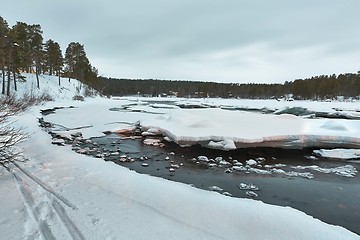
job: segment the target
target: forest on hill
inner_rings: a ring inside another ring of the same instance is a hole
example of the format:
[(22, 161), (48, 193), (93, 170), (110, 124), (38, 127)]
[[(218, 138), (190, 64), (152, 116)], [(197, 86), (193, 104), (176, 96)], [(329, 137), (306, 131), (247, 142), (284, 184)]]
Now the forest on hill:
[(59, 78), (59, 84), (61, 86), (60, 77), (74, 78), (86, 83), (97, 80), (97, 69), (92, 66), (85, 53), (84, 46), (78, 42), (72, 42), (68, 44), (64, 55), (58, 43), (51, 39), (44, 41), (43, 36), (43, 32), (40, 24), (28, 24), (24, 22), (17, 22), (14, 26), (10, 27), (5, 19), (0, 16), (0, 38), (1, 84), (1, 93), (8, 96), (12, 94), (10, 91), (10, 86), (13, 85), (13, 89), (17, 92), (17, 80), (24, 80), (20, 74), (24, 72), (36, 74), (37, 82), (37, 88), (40, 88), (41, 84), (38, 76), (42, 74), (57, 75)]
[(287, 81), (283, 84), (259, 84), (253, 83), (245, 84), (223, 83), (192, 81), (180, 81), (158, 80), (149, 79), (145, 80), (137, 79), (119, 79), (99, 77), (94, 87), (101, 91), (105, 95), (121, 96), (130, 95), (153, 96), (201, 97), (241, 98), (256, 99), (260, 99), (279, 98), (291, 95), (296, 99), (309, 99), (318, 100), (333, 99), (339, 96), (347, 98), (360, 98), (360, 72), (356, 73), (350, 73), (335, 75), (325, 75), (291, 81)]
[(0, 30), (1, 94), (10, 96), (10, 85), (14, 85), (15, 92), (17, 88), (17, 79), (21, 79), (21, 72), (31, 72), (36, 74), (38, 89), (41, 85), (38, 75), (43, 74), (55, 75), (59, 76), (59, 85), (61, 85), (60, 77), (74, 78), (85, 84), (94, 88), (105, 95), (120, 96), (132, 95), (151, 96), (204, 97), (239, 98), (258, 99), (280, 98), (286, 96), (292, 96), (296, 99), (311, 99), (316, 100), (333, 99), (340, 95), (346, 98), (360, 98), (360, 72), (335, 75), (324, 75), (291, 81), (287, 81), (283, 84), (267, 84), (249, 83), (245, 84), (235, 83), (223, 83), (196, 81), (140, 79), (121, 79), (102, 77), (98, 77), (98, 70), (92, 66), (87, 56), (83, 45), (77, 42), (71, 42), (63, 53), (58, 43), (51, 39), (44, 41), (40, 24), (29, 24), (22, 22), (17, 22), (14, 26), (10, 27), (5, 19), (0, 16)]

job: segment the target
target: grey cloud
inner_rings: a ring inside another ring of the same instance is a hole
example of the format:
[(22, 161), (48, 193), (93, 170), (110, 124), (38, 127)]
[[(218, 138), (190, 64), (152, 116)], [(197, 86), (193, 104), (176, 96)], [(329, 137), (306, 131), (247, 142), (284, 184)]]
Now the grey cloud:
[[(360, 22), (360, 16), (357, 12), (360, 7), (360, 0), (321, 0), (313, 1), (307, 0), (299, 1), (277, 0), (233, 0), (217, 1), (199, 0), (195, 1), (185, 0), (124, 0), (84, 1), (86, 0), (53, 2), (42, 0), (31, 2), (24, 0), (15, 0), (10, 3), (2, 3), (5, 19), (15, 19), (32, 23), (40, 23), (47, 37), (59, 41), (64, 51), (69, 41), (78, 41), (84, 44), (89, 57), (104, 75), (116, 77), (177, 78), (243, 82), (241, 81), (268, 82), (291, 80), (300, 75), (306, 77), (315, 73), (317, 68), (325, 74), (348, 70), (343, 63), (357, 71), (356, 61), (360, 63), (360, 34), (357, 29)], [(321, 63), (328, 63), (327, 68)], [(26, 6), (21, 9), (15, 6)], [(265, 75), (265, 71), (272, 72)], [(296, 53), (297, 57), (290, 54)]]

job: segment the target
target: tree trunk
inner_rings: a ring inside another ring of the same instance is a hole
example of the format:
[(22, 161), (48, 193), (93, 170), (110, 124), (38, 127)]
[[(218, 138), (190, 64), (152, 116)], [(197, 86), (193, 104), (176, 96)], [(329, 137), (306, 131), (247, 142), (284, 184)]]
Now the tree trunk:
[(10, 91), (11, 75), (11, 50), (9, 50), (8, 55), (8, 76), (7, 91), (7, 96), (10, 96)]
[(17, 91), (17, 87), (16, 76), (16, 70), (14, 65), (13, 67), (13, 73), (14, 83), (14, 87), (15, 91)]
[(37, 64), (35, 68), (37, 83), (37, 88), (40, 89), (39, 82), (39, 76), (38, 71), (38, 67)]
[(4, 71), (5, 67), (5, 60), (3, 56), (2, 61), (2, 94), (5, 94), (5, 69)]
[(10, 61), (8, 64), (8, 77), (7, 90), (7, 94), (6, 92), (7, 96), (10, 96), (10, 90), (11, 76), (10, 65)]
[(59, 87), (60, 85), (60, 69), (58, 69), (58, 75)]

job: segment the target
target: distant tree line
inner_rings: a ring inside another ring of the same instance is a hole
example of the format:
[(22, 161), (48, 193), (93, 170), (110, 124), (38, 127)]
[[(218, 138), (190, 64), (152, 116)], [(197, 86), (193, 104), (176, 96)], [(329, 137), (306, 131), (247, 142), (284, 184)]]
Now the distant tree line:
[(253, 83), (247, 84), (221, 83), (193, 81), (177, 81), (157, 80), (149, 79), (145, 80), (137, 79), (119, 79), (99, 77), (98, 86), (93, 86), (106, 95), (121, 96), (130, 95), (153, 96), (169, 96), (169, 95), (181, 97), (210, 97), (233, 98), (263, 99), (278, 98), (291, 95), (296, 99), (310, 99), (317, 100), (332, 99), (338, 96), (343, 96), (347, 98), (360, 98), (360, 72), (356, 73), (350, 73), (337, 75), (325, 75), (303, 79), (298, 79), (294, 81), (288, 81), (283, 84), (257, 84)]
[(73, 42), (69, 43), (64, 56), (59, 44), (55, 41), (50, 39), (45, 42), (42, 35), (43, 33), (39, 24), (30, 25), (23, 22), (17, 22), (14, 26), (9, 27), (7, 21), (0, 16), (0, 50), (1, 72), (1, 81), (2, 79), (1, 90), (2, 94), (10, 95), (10, 85), (13, 84), (16, 92), (17, 90), (17, 79), (22, 72), (35, 73), (37, 81), (37, 88), (40, 88), (39, 74), (57, 75), (59, 78), (59, 85), (61, 84), (60, 77), (65, 77), (74, 78), (86, 83), (97, 80), (97, 69), (91, 66), (90, 62), (85, 53), (84, 46), (77, 42)]

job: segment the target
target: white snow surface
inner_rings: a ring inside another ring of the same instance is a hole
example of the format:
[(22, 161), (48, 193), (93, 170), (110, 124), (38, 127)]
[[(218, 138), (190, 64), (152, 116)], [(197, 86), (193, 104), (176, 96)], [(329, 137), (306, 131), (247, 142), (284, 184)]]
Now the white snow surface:
[[(157, 109), (165, 114), (156, 114), (108, 111), (112, 107), (132, 103), (133, 99), (110, 100), (98, 98), (88, 99), (84, 102), (74, 102), (58, 95), (55, 102), (50, 102), (43, 106), (34, 107), (17, 117), (14, 126), (20, 126), (30, 133), (28, 140), (18, 146), (29, 161), (18, 164), (23, 170), (11, 165), (11, 173), (0, 167), (0, 199), (3, 206), (0, 210), (0, 230), (2, 239), (148, 239), (262, 239), (344, 239), (360, 239), (359, 236), (341, 227), (327, 224), (290, 207), (273, 206), (256, 200), (232, 198), (218, 193), (197, 189), (188, 185), (136, 173), (113, 163), (77, 154), (68, 146), (59, 147), (51, 144), (51, 137), (38, 126), (37, 118), (40, 117), (40, 109), (62, 106), (74, 105), (75, 108), (58, 110), (56, 114), (47, 115), (46, 119), (67, 127), (93, 126), (79, 130), (85, 137), (98, 136), (105, 130), (119, 130), (140, 120), (148, 126), (155, 126), (169, 132), (168, 136), (180, 136), (193, 137), (200, 140), (209, 136), (227, 136), (217, 142), (232, 139), (239, 135), (253, 139), (250, 130), (237, 127), (245, 125), (243, 120), (250, 121), (255, 139), (271, 135), (302, 133), (306, 132), (315, 125), (323, 127), (324, 121), (313, 125), (296, 118), (270, 117), (266, 120), (266, 115), (256, 115), (259, 119), (253, 119), (253, 114), (243, 113), (239, 115), (217, 109), (193, 110)], [(339, 121), (347, 130), (340, 130), (341, 135), (353, 136), (358, 133), (357, 125)], [(271, 126), (277, 126), (279, 120), (286, 129), (266, 130)], [(339, 134), (339, 130), (333, 130), (314, 128), (327, 133)], [(50, 81), (57, 81), (56, 77), (46, 77)], [(270, 123), (264, 127), (265, 120)], [(150, 111), (156, 112), (157, 108)]]
[(314, 154), (325, 158), (342, 159), (360, 159), (360, 149), (321, 149), (319, 150), (313, 150)]

